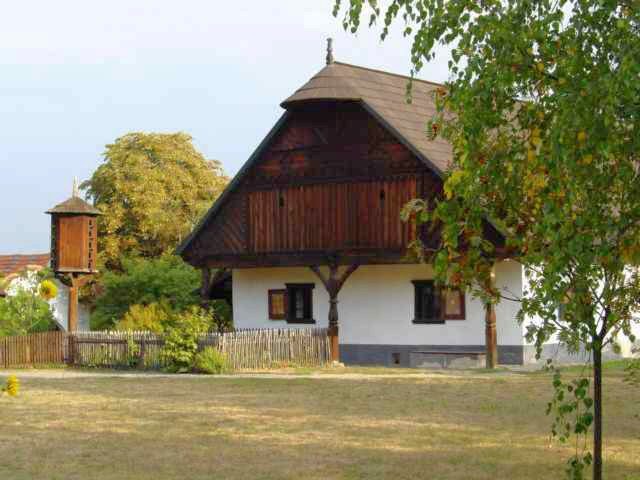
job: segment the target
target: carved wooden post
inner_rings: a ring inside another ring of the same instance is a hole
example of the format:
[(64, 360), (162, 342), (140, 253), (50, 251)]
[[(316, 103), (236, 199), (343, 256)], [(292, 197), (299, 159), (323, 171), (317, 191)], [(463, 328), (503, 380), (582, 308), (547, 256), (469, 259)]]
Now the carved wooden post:
[[(497, 338), (496, 315), (494, 302), (485, 302), (485, 334), (486, 356), (486, 368), (491, 369), (496, 368), (498, 361)], [(492, 271), (491, 277), (486, 286), (488, 292), (490, 292), (494, 289), (493, 280), (494, 275)]]
[(75, 332), (78, 328), (78, 306), (79, 290), (91, 280), (91, 275), (73, 273), (68, 275), (68, 280), (62, 278), (63, 283), (66, 283), (69, 288), (68, 319), (67, 332)]
[(330, 306), (328, 316), (328, 332), (331, 348), (331, 358), (332, 362), (339, 362), (339, 320), (337, 304), (338, 304), (338, 294), (348, 277), (358, 268), (358, 264), (350, 265), (340, 277), (338, 277), (338, 266), (335, 262), (329, 263), (329, 277), (327, 278), (320, 270), (318, 266), (311, 266), (310, 268), (319, 278), (325, 287), (329, 295), (329, 302)]
[(68, 320), (67, 331), (72, 332), (77, 331), (78, 323), (78, 287), (76, 283), (75, 279), (72, 275), (71, 285), (69, 286), (68, 309)]

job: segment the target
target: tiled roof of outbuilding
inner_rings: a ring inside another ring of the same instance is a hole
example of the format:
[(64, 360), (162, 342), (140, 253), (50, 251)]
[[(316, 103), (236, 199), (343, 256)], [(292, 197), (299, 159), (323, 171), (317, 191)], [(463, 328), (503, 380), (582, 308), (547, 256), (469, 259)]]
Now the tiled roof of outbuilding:
[[(31, 268), (38, 270), (49, 266), (50, 256), (49, 252), (42, 254), (25, 254), (21, 255), (17, 254), (13, 255), (0, 255), (0, 278), (5, 277), (19, 273), (26, 269)], [(0, 297), (5, 296), (2, 283), (0, 281)]]
[(41, 254), (32, 254), (0, 255), (0, 276), (7, 276), (14, 273), (18, 273), (28, 267), (34, 267), (43, 268), (48, 266), (50, 257), (50, 253), (45, 253)]

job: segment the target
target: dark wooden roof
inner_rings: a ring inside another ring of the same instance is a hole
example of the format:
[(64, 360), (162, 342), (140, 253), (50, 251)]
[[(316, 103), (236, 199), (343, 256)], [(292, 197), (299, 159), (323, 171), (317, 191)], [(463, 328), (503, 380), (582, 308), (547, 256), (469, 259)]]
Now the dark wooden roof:
[(338, 62), (334, 62), (326, 66), (280, 105), (288, 109), (300, 103), (315, 101), (337, 101), (356, 100), (361, 102), (381, 121), (434, 169), (441, 173), (447, 169), (452, 157), (452, 150), (449, 143), (440, 138), (430, 141), (426, 133), (426, 123), (436, 110), (433, 95), (435, 90), (442, 87), (440, 84), (414, 79), (412, 85), (412, 101), (408, 104), (406, 95), (409, 77)]
[(211, 208), (196, 227), (177, 249), (176, 254), (183, 254), (191, 242), (218, 212), (260, 155), (288, 118), (290, 111), (295, 110), (298, 106), (314, 102), (339, 101), (357, 101), (438, 176), (443, 176), (452, 158), (452, 148), (445, 140), (439, 139), (432, 141), (427, 138), (426, 123), (435, 112), (434, 92), (441, 84), (413, 79), (412, 102), (408, 104), (406, 94), (409, 77), (338, 62), (334, 62), (327, 65), (292, 95), (282, 102), (281, 106), (287, 110), (243, 166)]
[(80, 198), (73, 195), (72, 197), (47, 211), (44, 213), (51, 214), (74, 214), (95, 215), (99, 215), (103, 214), (99, 210)]

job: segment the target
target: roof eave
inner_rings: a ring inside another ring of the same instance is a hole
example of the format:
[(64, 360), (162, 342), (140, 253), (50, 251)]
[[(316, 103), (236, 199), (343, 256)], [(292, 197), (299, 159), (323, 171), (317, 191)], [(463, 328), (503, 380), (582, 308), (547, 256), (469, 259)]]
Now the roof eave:
[(330, 97), (319, 97), (309, 98), (295, 99), (291, 100), (292, 96), (282, 102), (280, 105), (282, 108), (287, 110), (292, 107), (296, 107), (302, 105), (309, 104), (313, 104), (327, 102), (361, 102), (362, 98), (358, 96)]
[(256, 161), (278, 131), (288, 118), (290, 114), (286, 109), (276, 123), (261, 142), (224, 190), (200, 221), (187, 237), (178, 246), (175, 251), (176, 255), (182, 256), (192, 241), (214, 217), (223, 205), (231, 193), (238, 185), (246, 172)]
[(69, 210), (62, 210), (58, 211), (54, 209), (52, 210), (48, 210), (43, 213), (51, 215), (54, 214), (62, 215), (67, 214), (79, 215), (96, 216), (100, 216), (104, 215), (102, 212), (98, 211), (91, 211)]

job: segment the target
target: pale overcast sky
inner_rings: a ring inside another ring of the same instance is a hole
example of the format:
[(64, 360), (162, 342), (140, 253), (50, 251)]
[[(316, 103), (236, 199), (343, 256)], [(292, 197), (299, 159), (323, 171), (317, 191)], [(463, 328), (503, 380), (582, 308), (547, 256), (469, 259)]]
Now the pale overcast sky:
[[(324, 66), (326, 36), (334, 37), (335, 60), (406, 74), (409, 70), (409, 43), (398, 34), (380, 44), (378, 31), (363, 30), (356, 36), (343, 32), (339, 21), (331, 16), (333, 0), (248, 0), (240, 3), (215, 0), (111, 0), (104, 2), (61, 0), (22, 0), (18, 2), (1, 2), (0, 20), (0, 254), (46, 252), (49, 246), (49, 217), (42, 212), (71, 195), (72, 178), (87, 179), (102, 160), (103, 147), (128, 131), (187, 132), (194, 137), (196, 146), (207, 158), (220, 160), (229, 175), (234, 175), (281, 114), (279, 103)], [(447, 76), (445, 55), (423, 70), (422, 78), (443, 82)]]

